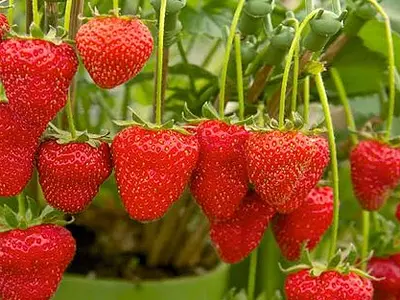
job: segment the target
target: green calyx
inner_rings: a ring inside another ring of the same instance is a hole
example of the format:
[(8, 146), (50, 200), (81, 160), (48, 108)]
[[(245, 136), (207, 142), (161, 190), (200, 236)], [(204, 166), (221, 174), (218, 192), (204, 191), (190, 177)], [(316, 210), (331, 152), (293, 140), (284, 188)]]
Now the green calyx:
[(57, 144), (64, 145), (72, 143), (86, 143), (94, 148), (98, 148), (102, 142), (107, 142), (105, 143), (111, 142), (111, 138), (109, 136), (109, 132), (102, 134), (91, 134), (86, 131), (80, 132), (82, 131), (77, 131), (74, 138), (71, 133), (67, 131), (62, 130), (50, 123), (47, 131), (44, 136), (44, 140), (53, 139), (51, 140), (56, 140)]
[(399, 148), (400, 146), (400, 136), (396, 136), (392, 137), (388, 140), (386, 137), (387, 135), (387, 131), (379, 131), (375, 130), (372, 123), (368, 122), (360, 131), (354, 131), (349, 129), (350, 134), (355, 134), (364, 140), (374, 140), (387, 145), (394, 148)]
[(44, 34), (40, 27), (33, 23), (30, 26), (30, 35), (20, 35), (16, 33), (13, 29), (14, 25), (11, 29), (5, 36), (6, 39), (10, 39), (15, 38), (27, 40), (43, 40), (52, 43), (56, 45), (60, 45), (64, 42), (73, 43), (75, 42), (70, 40), (66, 39), (67, 33), (63, 27), (59, 27), (55, 28), (50, 26), (50, 28), (47, 34)]
[(5, 232), (16, 229), (20, 229), (24, 230), (31, 227), (36, 226), (43, 224), (54, 224), (62, 226), (72, 223), (74, 219), (67, 221), (64, 218), (64, 214), (56, 210), (49, 206), (46, 206), (41, 212), (36, 201), (29, 197), (26, 197), (26, 199), (21, 200), (26, 202), (27, 208), (24, 214), (17, 213), (10, 208), (6, 205), (0, 207), (0, 232)]

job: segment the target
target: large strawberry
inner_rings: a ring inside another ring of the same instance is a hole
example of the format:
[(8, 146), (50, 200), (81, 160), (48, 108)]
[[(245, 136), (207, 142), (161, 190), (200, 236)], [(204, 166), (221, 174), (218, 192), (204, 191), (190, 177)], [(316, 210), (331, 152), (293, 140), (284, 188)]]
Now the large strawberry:
[(400, 150), (382, 142), (375, 140), (366, 140), (359, 143), (352, 151), (350, 156), (351, 166), (351, 173), (354, 191), (361, 205), (365, 210), (374, 211), (380, 209), (384, 204), (394, 188), (400, 183)]
[(327, 271), (318, 276), (313, 276), (310, 274), (310, 270), (306, 269), (289, 275), (285, 283), (286, 300), (372, 300), (373, 294), (373, 287), (370, 280), (362, 277), (353, 272), (349, 272), (348, 274), (342, 274), (336, 271)]
[(275, 212), (273, 208), (260, 199), (260, 197), (254, 192), (250, 192), (243, 200), (239, 208), (231, 219), (225, 220), (211, 220), (210, 236), (222, 260), (228, 263), (236, 263), (247, 257), (260, 243), (267, 227)]
[(79, 143), (75, 142), (61, 145), (54, 140), (50, 140), (43, 143), (39, 148), (37, 160), (37, 166), (41, 185), (46, 201), (53, 207), (67, 213), (77, 213), (83, 211), (91, 202), (98, 192), (101, 185), (109, 176), (112, 171), (112, 166), (110, 150), (108, 144), (103, 142), (97, 147), (92, 146), (87, 143)]
[(244, 153), (245, 143), (248, 138), (249, 134), (243, 126), (229, 125), (222, 121), (214, 120), (201, 123), (197, 128), (197, 137), (199, 141), (200, 153), (199, 160), (191, 181), (191, 190), (197, 202), (209, 218), (226, 219), (232, 217), (239, 206), (241, 201), (246, 194), (248, 189), (248, 180)]
[(86, 69), (97, 85), (106, 89), (111, 89), (128, 81), (137, 75), (141, 70), (151, 55), (153, 48), (153, 39), (150, 31), (139, 19), (128, 17), (113, 17), (96, 17), (90, 20), (79, 29), (76, 38), (77, 47)]
[(179, 199), (187, 184), (198, 159), (198, 143), (195, 136), (167, 129), (149, 129), (136, 125), (125, 129), (116, 136), (112, 144), (112, 152), (118, 189), (126, 209), (132, 218), (141, 221), (151, 221), (161, 218), (172, 204)]
[(10, 30), (10, 26), (8, 22), (7, 18), (4, 14), (0, 14), (0, 42), (3, 38), (4, 34), (8, 32)]
[(299, 258), (303, 244), (307, 242), (307, 249), (310, 250), (314, 249), (327, 229), (330, 227), (333, 217), (333, 192), (331, 187), (315, 187), (309, 194), (300, 208), (290, 214), (282, 215), (277, 215), (273, 228), (275, 237), (283, 255), (289, 260), (295, 260)]
[(41, 132), (34, 126), (30, 126), (12, 112), (8, 104), (4, 103), (0, 103), (0, 159), (1, 163), (0, 174), (0, 196), (14, 196), (19, 194), (24, 188), (30, 179), (34, 168), (34, 156), (38, 145)]
[(45, 300), (50, 299), (55, 292), (66, 268), (73, 258), (76, 250), (75, 241), (68, 230), (56, 225), (39, 225), (24, 230), (16, 229), (0, 233), (0, 298), (4, 300)]
[(390, 258), (385, 258), (373, 257), (369, 262), (368, 267), (370, 274), (379, 280), (373, 282), (374, 287), (375, 291), (383, 293), (395, 295), (400, 294), (400, 267), (395, 261)]
[(329, 161), (329, 154), (328, 143), (325, 138), (311, 134), (307, 135), (299, 131), (270, 131), (268, 132), (256, 132), (251, 134), (246, 146), (247, 165), (250, 181), (254, 184), (256, 191), (268, 204), (272, 206), (280, 213), (285, 214), (290, 213), (300, 207), (304, 200), (320, 179)]
[(5, 89), (9, 104), (14, 113), (18, 115), (27, 122), (40, 129), (44, 130), (49, 122), (53, 119), (59, 110), (66, 104), (68, 88), (77, 69), (78, 61), (72, 46), (65, 43), (57, 44), (49, 41), (29, 38), (12, 38), (0, 43), (0, 79)]

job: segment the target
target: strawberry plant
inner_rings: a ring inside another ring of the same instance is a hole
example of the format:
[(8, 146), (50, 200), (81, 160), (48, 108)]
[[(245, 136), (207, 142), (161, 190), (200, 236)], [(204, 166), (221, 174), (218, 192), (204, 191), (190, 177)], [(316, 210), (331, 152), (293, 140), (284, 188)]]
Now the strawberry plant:
[(396, 0), (222, 0), (115, 0), (111, 1), (83, 0), (0, 0), (0, 300), (89, 299), (205, 299), (260, 300), (400, 299), (400, 137), (400, 58), (400, 37), (399, 6)]

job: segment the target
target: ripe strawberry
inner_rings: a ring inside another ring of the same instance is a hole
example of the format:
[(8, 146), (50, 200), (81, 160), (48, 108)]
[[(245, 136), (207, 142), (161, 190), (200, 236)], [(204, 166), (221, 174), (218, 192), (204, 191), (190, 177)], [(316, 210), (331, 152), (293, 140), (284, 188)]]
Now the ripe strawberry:
[(243, 126), (229, 125), (221, 121), (213, 121), (202, 122), (197, 128), (197, 136), (199, 141), (200, 151), (199, 160), (196, 168), (193, 174), (191, 184), (191, 191), (197, 202), (202, 208), (204, 212), (209, 218), (226, 219), (232, 217), (239, 206), (241, 201), (246, 194), (248, 189), (248, 180), (244, 153), (245, 143), (248, 138), (249, 134)]
[(13, 114), (8, 104), (4, 103), (0, 103), (0, 159), (1, 163), (0, 174), (0, 196), (14, 196), (19, 194), (27, 184), (31, 177), (34, 167), (34, 156), (38, 145), (41, 132), (36, 128), (29, 125)]
[(289, 131), (287, 132), (275, 131), (263, 133), (255, 133), (251, 135), (246, 145), (247, 166), (250, 180), (255, 186), (256, 191), (261, 197), (265, 201), (276, 209), (279, 213), (284, 214), (290, 213), (300, 207), (304, 200), (320, 179), (329, 161), (329, 153), (328, 144), (325, 138), (313, 135), (308, 136), (298, 131)]
[(373, 282), (375, 291), (378, 290), (385, 293), (390, 294), (400, 294), (400, 266), (396, 264), (396, 262), (389, 258), (382, 258), (374, 257), (369, 261), (368, 268), (370, 270), (370, 274), (376, 278), (381, 279)]
[(341, 274), (335, 271), (329, 271), (323, 272), (320, 276), (316, 277), (311, 276), (310, 270), (304, 270), (291, 274), (286, 278), (285, 286), (286, 300), (372, 300), (373, 294), (373, 287), (371, 281), (368, 279), (361, 277), (355, 273), (351, 272), (348, 274)]
[(210, 236), (222, 260), (228, 263), (236, 263), (247, 257), (260, 243), (267, 227), (275, 212), (273, 208), (267, 204), (254, 192), (250, 192), (243, 200), (239, 208), (231, 219), (227, 220), (211, 220)]
[(350, 155), (351, 167), (351, 173), (354, 191), (361, 205), (365, 210), (374, 211), (380, 209), (384, 204), (394, 188), (400, 183), (400, 150), (380, 142), (372, 140), (367, 140), (359, 143), (353, 150)]
[(40, 129), (44, 130), (49, 122), (54, 118), (57, 113), (66, 103), (68, 89), (71, 81), (77, 69), (78, 61), (73, 49), (70, 45), (63, 43), (57, 45), (49, 41), (32, 39), (13, 38), (0, 43), (0, 79), (4, 86), (11, 110), (27, 122)]
[(179, 199), (187, 184), (198, 159), (198, 143), (196, 137), (192, 135), (187, 135), (171, 130), (152, 130), (137, 126), (132, 126), (120, 132), (114, 139), (112, 146), (112, 156), (114, 161), (116, 178), (119, 191), (125, 207), (132, 218), (141, 221), (151, 221), (161, 218), (172, 204)]
[(0, 14), (0, 42), (3, 38), (4, 34), (8, 32), (10, 30), (10, 26), (8, 22), (7, 18), (4, 14)]
[(112, 171), (112, 166), (110, 150), (107, 143), (103, 143), (97, 148), (93, 147), (86, 143), (73, 143), (61, 145), (52, 139), (43, 143), (39, 148), (37, 160), (37, 165), (40, 182), (45, 198), (52, 207), (67, 213), (77, 213), (85, 210), (98, 192), (101, 185), (110, 175)]
[(81, 27), (78, 32), (76, 38), (77, 47), (86, 69), (97, 85), (105, 89), (110, 89), (120, 85), (128, 81), (137, 75), (148, 60), (153, 50), (153, 39), (150, 31), (139, 19), (124, 17), (98, 17), (92, 19)]
[(0, 297), (4, 300), (45, 300), (50, 299), (55, 292), (65, 270), (73, 258), (75, 253), (76, 248), (75, 241), (68, 230), (62, 227), (55, 225), (40, 225), (23, 230), (18, 229), (0, 233)]
[(289, 260), (297, 260), (300, 256), (302, 245), (307, 242), (307, 247), (311, 252), (319, 242), (322, 236), (332, 223), (333, 215), (333, 192), (331, 187), (315, 187), (309, 194), (301, 207), (292, 213), (284, 215), (277, 215), (273, 228), (275, 237), (283, 255)]

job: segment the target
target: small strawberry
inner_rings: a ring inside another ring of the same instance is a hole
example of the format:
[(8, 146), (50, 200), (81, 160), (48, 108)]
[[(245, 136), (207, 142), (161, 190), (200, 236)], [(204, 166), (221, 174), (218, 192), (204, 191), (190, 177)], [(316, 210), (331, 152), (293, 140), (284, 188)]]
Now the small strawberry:
[(373, 257), (369, 262), (368, 267), (370, 274), (379, 280), (373, 282), (374, 287), (375, 291), (380, 290), (378, 291), (384, 292), (388, 294), (400, 294), (400, 266), (394, 261), (390, 258), (385, 258)]
[(116, 136), (112, 144), (112, 152), (118, 189), (126, 209), (132, 218), (141, 221), (151, 221), (161, 218), (172, 204), (179, 199), (185, 188), (196, 165), (199, 153), (197, 140), (195, 136), (182, 134), (174, 130), (161, 129), (163, 130), (149, 129), (135, 125), (125, 129)]
[(8, 22), (7, 18), (4, 14), (0, 14), (0, 42), (3, 38), (4, 34), (8, 32), (10, 30), (10, 26)]
[(246, 145), (247, 167), (250, 180), (254, 185), (256, 191), (261, 197), (265, 201), (276, 209), (279, 213), (284, 214), (290, 213), (300, 207), (311, 190), (321, 178), (323, 172), (329, 161), (329, 152), (328, 143), (325, 138), (314, 135), (306, 135), (299, 131), (271, 131), (266, 133), (256, 132), (251, 135)]
[(86, 69), (97, 85), (105, 89), (110, 89), (120, 85), (128, 81), (137, 75), (148, 60), (153, 50), (153, 39), (150, 31), (139, 19), (127, 17), (95, 17), (79, 28), (76, 38), (77, 47)]
[(282, 215), (277, 215), (274, 223), (273, 230), (278, 244), (284, 256), (289, 260), (296, 260), (300, 257), (301, 249), (304, 243), (307, 243), (307, 249), (311, 251), (319, 242), (322, 236), (331, 225), (333, 217), (333, 192), (331, 187), (315, 187), (309, 194), (300, 208), (290, 214)]
[(4, 300), (45, 300), (50, 299), (57, 289), (59, 283), (65, 270), (74, 257), (76, 248), (75, 241), (68, 230), (62, 227), (55, 225), (38, 225), (25, 230), (17, 229), (0, 233), (0, 298)]
[(249, 135), (243, 126), (229, 125), (224, 122), (216, 120), (202, 122), (197, 128), (197, 137), (199, 141), (200, 152), (198, 164), (193, 174), (191, 184), (191, 191), (197, 202), (209, 218), (226, 219), (232, 217), (239, 206), (241, 201), (246, 194), (248, 189), (248, 180), (245, 159), (244, 147)]
[(273, 208), (260, 199), (260, 197), (254, 192), (250, 192), (243, 200), (239, 208), (231, 219), (227, 220), (211, 220), (210, 236), (222, 260), (228, 263), (235, 263), (239, 262), (248, 256), (260, 243), (267, 227), (275, 212)]
[(24, 189), (31, 177), (34, 167), (34, 156), (38, 145), (41, 132), (33, 126), (30, 126), (12, 112), (8, 104), (4, 103), (0, 103), (0, 159), (1, 163), (0, 174), (0, 195), (5, 197), (18, 195)]
[(33, 126), (44, 130), (49, 122), (54, 118), (57, 113), (66, 103), (68, 89), (72, 79), (76, 72), (78, 65), (78, 61), (72, 46), (65, 43), (55, 44), (49, 41), (25, 38), (12, 38), (0, 43), (0, 79), (5, 89), (11, 110), (21, 118)]
[(37, 165), (40, 182), (46, 201), (53, 207), (67, 213), (77, 213), (85, 210), (98, 192), (101, 185), (110, 175), (112, 171), (112, 166), (110, 150), (108, 144), (103, 142), (98, 147), (94, 147), (86, 143), (72, 143), (61, 145), (54, 140), (50, 140), (41, 144), (38, 152), (37, 161)]
[(369, 279), (361, 277), (353, 272), (346, 274), (342, 274), (336, 271), (328, 271), (324, 272), (319, 276), (312, 276), (309, 269), (305, 269), (289, 275), (286, 280), (285, 285), (286, 300), (373, 300), (373, 287), (371, 282)]
[(352, 151), (350, 156), (351, 166), (351, 173), (354, 191), (361, 205), (365, 210), (374, 211), (380, 209), (384, 204), (394, 188), (400, 183), (400, 150), (378, 141), (372, 140), (366, 140), (359, 143)]

